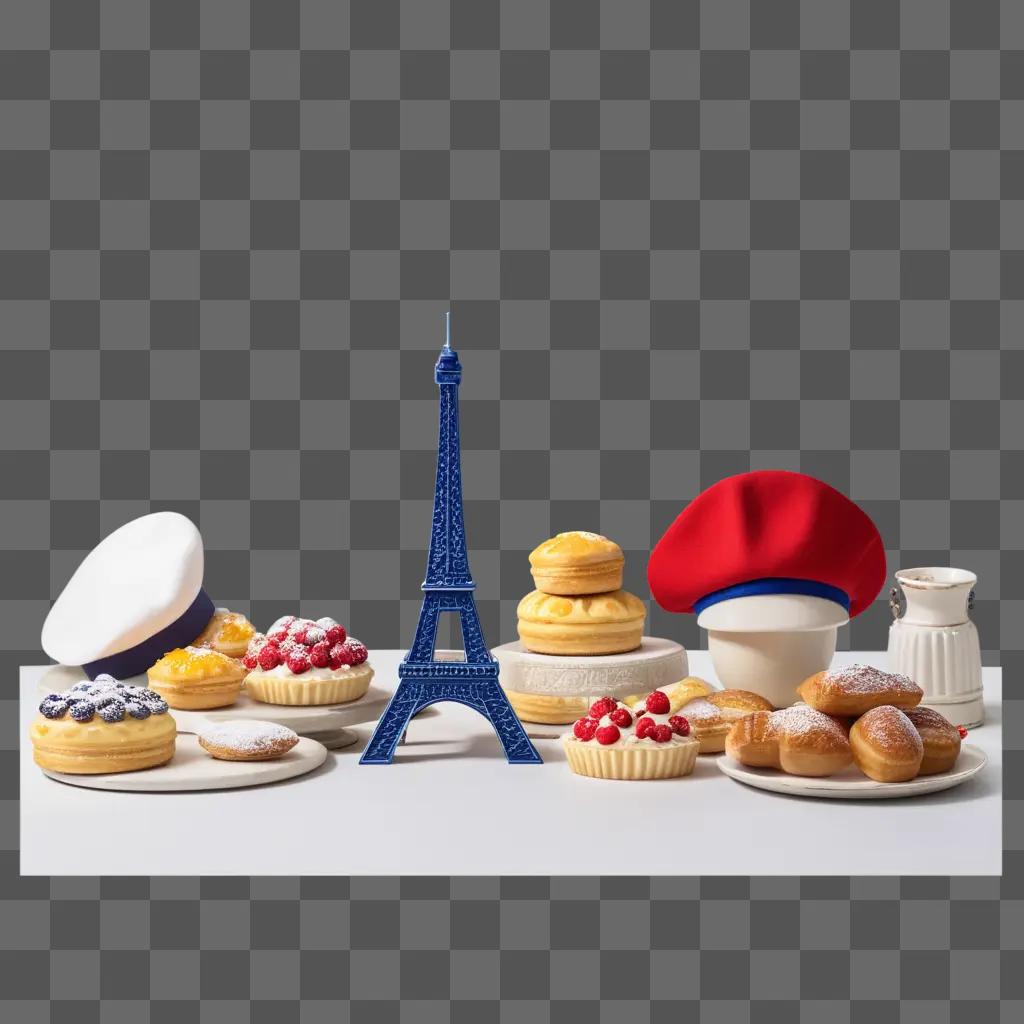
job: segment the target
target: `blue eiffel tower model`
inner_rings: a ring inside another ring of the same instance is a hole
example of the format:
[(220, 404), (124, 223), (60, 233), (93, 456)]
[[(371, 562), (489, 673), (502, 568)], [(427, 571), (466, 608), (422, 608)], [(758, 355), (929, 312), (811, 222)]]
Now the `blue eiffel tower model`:
[[(413, 645), (397, 670), (400, 682), (359, 762), (363, 764), (389, 764), (411, 718), (424, 708), (437, 702), (454, 701), (475, 709), (491, 722), (510, 764), (541, 764), (541, 759), (511, 707), (498, 681), (499, 665), (486, 647), (473, 595), (475, 586), (470, 573), (463, 517), (458, 396), (462, 367), (450, 345), (450, 312), (446, 316), (446, 339), (435, 367), (435, 380), (439, 387), (440, 419), (436, 483), (427, 571), (422, 587), (424, 597)], [(434, 654), (439, 613), (449, 611), (459, 613), (466, 661), (436, 661)]]

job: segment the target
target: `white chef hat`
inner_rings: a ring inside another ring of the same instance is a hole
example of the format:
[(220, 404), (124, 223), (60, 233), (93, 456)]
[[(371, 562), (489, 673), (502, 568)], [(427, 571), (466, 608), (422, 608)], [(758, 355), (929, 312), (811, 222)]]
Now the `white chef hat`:
[(131, 521), (111, 533), (84, 559), (52, 607), (42, 627), (41, 644), (46, 654), (61, 664), (80, 665), (91, 679), (104, 672), (120, 679), (142, 674), (170, 649), (188, 644), (200, 634), (214, 613), (214, 604), (202, 588), (204, 564), (203, 542), (197, 528), (187, 517), (175, 512), (157, 512)]

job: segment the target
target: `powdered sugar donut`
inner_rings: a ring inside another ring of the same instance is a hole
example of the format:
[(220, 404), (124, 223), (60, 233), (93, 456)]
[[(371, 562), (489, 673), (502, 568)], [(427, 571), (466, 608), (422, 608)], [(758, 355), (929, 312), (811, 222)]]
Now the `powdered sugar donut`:
[(201, 729), (197, 735), (200, 745), (215, 759), (238, 761), (262, 761), (275, 759), (284, 755), (298, 743), (299, 737), (294, 731), (277, 723), (249, 720), (239, 720), (215, 723)]

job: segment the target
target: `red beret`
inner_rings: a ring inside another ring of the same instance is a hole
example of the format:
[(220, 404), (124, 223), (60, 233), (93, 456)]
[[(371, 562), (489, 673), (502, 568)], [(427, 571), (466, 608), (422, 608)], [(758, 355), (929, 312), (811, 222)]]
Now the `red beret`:
[(651, 593), (662, 608), (675, 612), (700, 612), (718, 601), (755, 594), (799, 593), (830, 599), (846, 607), (851, 618), (869, 606), (883, 585), (887, 574), (884, 547), (875, 524), (861, 508), (833, 487), (802, 473), (765, 469), (725, 478), (698, 495), (678, 516), (654, 548), (647, 567)]

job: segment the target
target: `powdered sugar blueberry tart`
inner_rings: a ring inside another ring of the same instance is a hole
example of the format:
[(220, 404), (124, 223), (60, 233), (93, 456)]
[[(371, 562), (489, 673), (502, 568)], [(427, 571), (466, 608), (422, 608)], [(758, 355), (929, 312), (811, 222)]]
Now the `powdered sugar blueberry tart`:
[(663, 690), (654, 690), (640, 703), (631, 707), (610, 697), (602, 697), (592, 705), (587, 716), (574, 723), (572, 731), (562, 737), (570, 769), (576, 774), (596, 778), (624, 780), (650, 780), (684, 776), (692, 773), (699, 747), (698, 741), (690, 735), (690, 726), (685, 717), (673, 713), (668, 695)]
[(367, 661), (368, 651), (362, 643), (346, 634), (344, 627), (328, 616), (315, 620), (287, 616), (277, 619), (265, 634), (257, 634), (250, 643), (242, 662), (249, 672), (245, 680), (246, 691), (256, 701), (285, 705), (328, 705), (349, 702), (365, 696), (374, 673)]

